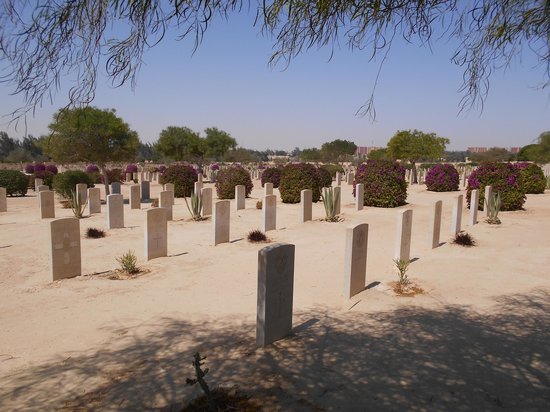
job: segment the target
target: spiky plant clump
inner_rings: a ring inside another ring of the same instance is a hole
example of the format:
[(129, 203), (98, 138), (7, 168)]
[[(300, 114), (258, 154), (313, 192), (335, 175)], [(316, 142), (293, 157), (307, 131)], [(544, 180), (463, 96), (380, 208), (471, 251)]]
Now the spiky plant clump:
[(253, 230), (248, 233), (247, 237), (249, 242), (265, 242), (267, 241), (267, 237), (265, 233), (260, 230)]
[(83, 216), (87, 201), (83, 201), (82, 196), (81, 198), (80, 194), (73, 190), (72, 192), (71, 190), (70, 206), (72, 210), (73, 214), (76, 218), (81, 219)]
[(263, 205), (262, 201), (260, 200), (259, 199), (256, 203), (256, 209), (262, 209)]
[(192, 193), (191, 196), (191, 205), (189, 205), (189, 204), (186, 197), (184, 197), (185, 202), (188, 209), (191, 215), (193, 220), (198, 221), (204, 220), (201, 214), (202, 210), (202, 195), (201, 193), (195, 194), (197, 193)]
[(457, 244), (462, 246), (469, 247), (476, 246), (477, 242), (475, 240), (471, 235), (466, 232), (461, 232), (457, 233), (453, 241), (454, 244)]
[(408, 269), (410, 262), (410, 260), (400, 259), (394, 259), (394, 264), (395, 264), (398, 271), (398, 278), (399, 276), (398, 284), (403, 287), (409, 285), (410, 281), (406, 273)]
[(105, 231), (104, 231), (100, 229), (92, 228), (88, 228), (86, 232), (86, 237), (89, 238), (102, 238), (106, 236)]
[(120, 258), (115, 258), (120, 265), (120, 270), (128, 274), (133, 275), (139, 273), (141, 269), (137, 265), (137, 258), (132, 250), (122, 255)]
[(332, 187), (324, 187), (323, 190), (322, 198), (326, 214), (325, 220), (331, 222), (338, 222), (340, 219), (336, 213), (337, 206), (340, 201), (340, 193), (334, 191)]
[(487, 209), (487, 217), (486, 222), (490, 224), (501, 224), (500, 218), (499, 220), (498, 215), (502, 205), (502, 201), (499, 192), (491, 193), (490, 198), (485, 200), (485, 204)]

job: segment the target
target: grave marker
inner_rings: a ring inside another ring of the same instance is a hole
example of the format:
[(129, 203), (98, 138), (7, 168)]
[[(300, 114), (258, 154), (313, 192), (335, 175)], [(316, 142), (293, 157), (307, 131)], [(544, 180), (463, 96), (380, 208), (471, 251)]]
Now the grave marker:
[(88, 188), (86, 183), (79, 183), (77, 184), (76, 185), (76, 194), (81, 204), (84, 204), (87, 200), (87, 190)]
[(434, 202), (434, 208), (431, 234), (432, 234), (431, 239), (432, 249), (438, 247), (440, 243), (440, 230), (441, 226), (442, 208), (442, 201), (441, 200)]
[(81, 258), (80, 235), (80, 230), (79, 219), (75, 218), (64, 218), (55, 220), (50, 222), (51, 261), (51, 272), (53, 281), (66, 278), (69, 278), (81, 275)]
[(308, 221), (312, 220), (312, 189), (305, 189), (301, 191), (301, 219), (302, 223)]
[(168, 221), (172, 221), (173, 219), (173, 211), (174, 197), (174, 193), (175, 192), (166, 190), (159, 193), (159, 207), (167, 209), (166, 210), (166, 216)]
[(7, 212), (7, 192), (6, 188), (2, 187), (0, 187), (0, 212)]
[(364, 205), (364, 184), (362, 183), (358, 183), (357, 185), (356, 183), (355, 191), (356, 195), (355, 200), (356, 210), (358, 211), (363, 209)]
[(398, 213), (397, 219), (396, 236), (395, 251), (394, 258), (407, 261), (410, 261), (410, 248), (411, 244), (412, 224), (412, 218), (413, 210), (409, 209)]
[(150, 200), (150, 181), (146, 180), (144, 181), (142, 181), (140, 185), (140, 189), (141, 193), (140, 194), (142, 203), (143, 202)]
[(272, 230), (276, 230), (276, 195), (269, 195), (264, 197), (262, 204), (262, 230), (265, 232)]
[(334, 197), (337, 201), (335, 207), (335, 214), (338, 215), (341, 213), (341, 188), (342, 187), (338, 186), (333, 189)]
[(214, 204), (213, 224), (213, 228), (214, 246), (215, 246), (221, 243), (225, 243), (229, 242), (230, 238), (230, 200), (221, 200)]
[(202, 215), (205, 216), (212, 215), (212, 188), (203, 188), (201, 189), (202, 201)]
[(100, 195), (101, 197), (101, 192), (100, 188), (94, 188), (88, 188), (87, 192), (88, 200), (88, 206), (87, 204), (89, 214), (101, 213), (101, 202)]
[(366, 271), (367, 257), (368, 235), (368, 224), (363, 223), (355, 226), (348, 227), (346, 231), (346, 246), (345, 259), (344, 288), (343, 293), (346, 298), (350, 298), (364, 290), (366, 286)]
[(34, 180), (35, 186), (34, 185), (35, 189), (34, 187), (35, 192), (38, 192), (38, 186), (43, 185), (43, 179), (39, 178), (35, 178)]
[(479, 198), (479, 190), (475, 189), (471, 191), (470, 206), (469, 221), (469, 225), (472, 226), (476, 224), (477, 222), (477, 217)]
[(55, 218), (55, 211), (54, 192), (49, 190), (46, 190), (38, 192), (40, 209), (41, 219), (51, 218)]
[(273, 183), (269, 182), (266, 182), (264, 185), (264, 196), (266, 196), (273, 195)]
[(461, 231), (462, 212), (463, 196), (462, 194), (457, 196), (454, 203), (453, 208), (452, 220), (451, 227), (451, 234), (453, 237)]
[(492, 186), (488, 185), (489, 186), (485, 186), (484, 199), (483, 205), (483, 209), (485, 217), (488, 217), (488, 213), (489, 213), (487, 205), (487, 203), (490, 199), (492, 195)]
[(236, 185), (235, 188), (235, 208), (236, 210), (240, 210), (245, 209), (245, 186), (243, 185)]
[(138, 184), (134, 184), (130, 186), (130, 200), (129, 198), (130, 209), (141, 209), (141, 202), (140, 198), (141, 186)]
[(124, 219), (123, 198), (123, 194), (111, 194), (107, 196), (107, 223), (109, 229), (122, 228), (124, 227)]
[(155, 258), (167, 256), (167, 217), (165, 208), (154, 208), (152, 209), (146, 210), (145, 227), (145, 257), (147, 261)]
[(121, 183), (119, 182), (115, 182), (111, 183), (111, 194), (121, 194)]

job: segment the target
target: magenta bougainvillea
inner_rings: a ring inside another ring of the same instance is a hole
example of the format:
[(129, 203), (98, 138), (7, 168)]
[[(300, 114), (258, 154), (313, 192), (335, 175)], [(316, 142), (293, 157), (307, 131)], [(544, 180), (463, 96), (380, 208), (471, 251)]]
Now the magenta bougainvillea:
[(436, 164), (430, 168), (426, 175), (425, 182), (428, 191), (440, 192), (457, 191), (459, 187), (459, 174), (455, 167), (449, 164)]
[(374, 159), (362, 164), (358, 167), (354, 184), (354, 194), (355, 192), (355, 184), (360, 183), (364, 183), (364, 206), (371, 206), (388, 208), (397, 207), (406, 204), (407, 192), (407, 184), (405, 180), (405, 168), (398, 163), (387, 160), (374, 160)]
[(272, 183), (274, 188), (279, 188), (282, 172), (282, 167), (271, 167), (266, 169), (265, 169), (262, 174), (261, 179), (262, 186), (269, 182)]

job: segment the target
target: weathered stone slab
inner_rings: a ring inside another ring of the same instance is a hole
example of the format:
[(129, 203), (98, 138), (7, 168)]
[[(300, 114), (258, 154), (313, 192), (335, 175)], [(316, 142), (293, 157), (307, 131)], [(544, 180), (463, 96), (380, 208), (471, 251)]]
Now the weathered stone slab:
[(66, 278), (69, 278), (81, 275), (81, 256), (80, 233), (80, 228), (79, 219), (75, 218), (64, 218), (51, 221), (50, 226), (51, 258), (51, 273), (53, 281)]
[(130, 209), (141, 209), (141, 187), (139, 184), (135, 184), (130, 186), (130, 197), (129, 199)]
[(334, 198), (337, 199), (335, 207), (335, 214), (338, 215), (341, 213), (341, 187), (339, 186), (335, 187), (333, 189)]
[(356, 210), (358, 211), (363, 209), (364, 205), (364, 184), (362, 183), (357, 183), (355, 189), (356, 193), (355, 202)]
[(86, 183), (80, 183), (76, 184), (76, 193), (79, 200), (81, 204), (83, 204), (87, 202), (87, 190), (88, 188)]
[(397, 219), (396, 236), (395, 251), (394, 258), (397, 259), (408, 261), (410, 260), (410, 248), (411, 244), (412, 224), (412, 218), (413, 210), (409, 209), (398, 213)]
[(245, 209), (245, 186), (243, 185), (236, 185), (235, 188), (235, 208), (236, 210), (240, 210)]
[(230, 200), (221, 200), (214, 204), (213, 224), (213, 228), (214, 246), (215, 246), (221, 243), (225, 243), (229, 242), (230, 238)]
[(432, 248), (436, 248), (439, 246), (440, 242), (441, 221), (442, 215), (442, 201), (440, 200), (434, 203), (433, 216), (431, 228), (431, 240)]
[(110, 184), (111, 188), (111, 194), (121, 194), (121, 183), (119, 182), (114, 182)]
[(124, 227), (124, 217), (123, 198), (123, 194), (111, 194), (107, 196), (107, 224), (109, 229), (122, 228)]
[(49, 190), (50, 189), (49, 186), (45, 185), (39, 185), (37, 188), (37, 200), (40, 207), (40, 199), (38, 195), (41, 191)]
[(276, 195), (269, 195), (264, 197), (262, 204), (262, 230), (265, 232), (272, 230), (276, 230)]
[(55, 218), (55, 209), (54, 192), (49, 190), (46, 190), (38, 192), (40, 209), (40, 214), (42, 219), (51, 218)]
[(173, 212), (174, 196), (174, 192), (172, 191), (166, 190), (159, 193), (159, 207), (167, 209), (166, 210), (166, 216), (168, 221), (172, 221), (173, 219)]
[(0, 212), (7, 212), (7, 192), (6, 188), (2, 187), (0, 187)]
[(150, 200), (150, 181), (146, 180), (147, 181), (142, 181), (140, 184), (140, 191), (141, 201), (146, 201)]
[(155, 258), (167, 256), (167, 217), (165, 208), (154, 208), (152, 209), (146, 210), (145, 227), (145, 257), (147, 261)]
[(258, 253), (258, 282), (257, 307), (256, 344), (260, 347), (266, 346), (289, 335), (292, 330), (293, 298), (295, 245), (280, 243), (261, 249)]
[(201, 191), (203, 187), (203, 186), (202, 182), (197, 182), (199, 181), (195, 182), (194, 183), (194, 192), (195, 194), (199, 194)]
[(492, 195), (492, 186), (488, 185), (489, 186), (485, 186), (484, 198), (483, 205), (483, 209), (485, 217), (488, 217), (488, 210), (487, 203), (490, 199)]
[(35, 178), (34, 181), (35, 184), (34, 187), (35, 192), (38, 192), (38, 186), (44, 185), (43, 184), (43, 179), (39, 178)]
[(336, 186), (341, 186), (341, 181), (342, 177), (341, 172), (336, 172), (336, 178), (335, 180)]
[(273, 183), (269, 182), (266, 182), (264, 185), (264, 196), (266, 196), (273, 195)]
[(301, 219), (302, 223), (308, 221), (312, 220), (312, 189), (305, 189), (301, 191)]
[(207, 216), (212, 215), (212, 188), (203, 188), (201, 189), (202, 199), (202, 205), (203, 209), (202, 214), (203, 216)]
[(463, 195), (458, 195), (455, 199), (453, 206), (452, 218), (451, 227), (451, 234), (454, 238), (454, 236), (461, 231), (462, 211), (463, 199)]
[(347, 184), (349, 185), (353, 185), (354, 180), (355, 178), (355, 174), (353, 172), (349, 172), (347, 176)]
[(478, 202), (479, 204), (479, 190), (475, 189), (471, 191), (470, 205), (469, 220), (469, 225), (472, 226), (476, 224), (477, 224)]
[(88, 207), (88, 212), (91, 216), (91, 214), (101, 213), (101, 192), (100, 188), (93, 187), (95, 188), (88, 188), (87, 192), (88, 202), (87, 209)]
[(345, 271), (344, 274), (344, 288), (343, 293), (346, 298), (350, 298), (364, 290), (366, 286), (366, 271), (367, 257), (368, 235), (368, 224), (364, 223), (347, 228), (346, 233)]

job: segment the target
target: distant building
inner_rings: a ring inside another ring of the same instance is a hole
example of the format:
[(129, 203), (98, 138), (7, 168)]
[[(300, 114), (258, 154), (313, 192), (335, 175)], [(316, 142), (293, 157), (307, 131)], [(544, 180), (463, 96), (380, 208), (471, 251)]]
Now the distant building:
[(374, 147), (376, 146), (366, 147), (358, 146), (356, 150), (355, 155), (356, 157), (360, 157), (364, 158), (367, 157), (370, 152), (374, 150), (379, 150), (384, 148), (382, 147)]
[(519, 153), (519, 152), (521, 148), (522, 147), (512, 147), (509, 149), (510, 153), (515, 154)]
[[(471, 153), (483, 153), (488, 151), (489, 149), (486, 147), (468, 147), (468, 151)], [(521, 148), (522, 147), (512, 147), (508, 148), (503, 148), (505, 149), (509, 152), (513, 154), (517, 154)]]

